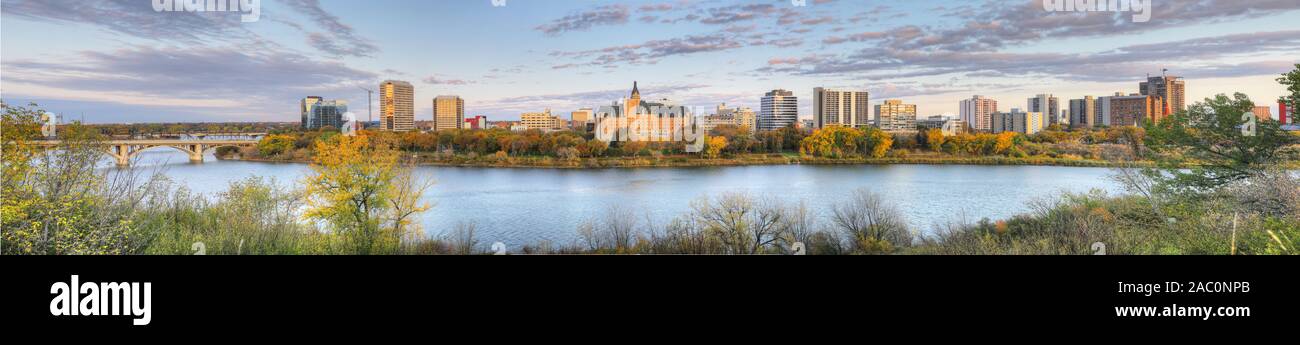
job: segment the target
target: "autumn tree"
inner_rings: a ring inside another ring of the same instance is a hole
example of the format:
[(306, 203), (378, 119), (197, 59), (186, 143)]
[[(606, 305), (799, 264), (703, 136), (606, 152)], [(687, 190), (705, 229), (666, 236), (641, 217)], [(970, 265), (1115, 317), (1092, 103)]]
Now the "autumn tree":
[(714, 159), (720, 157), (721, 153), (728, 145), (728, 141), (726, 137), (722, 136), (712, 136), (707, 138), (704, 153), (706, 158)]
[(864, 156), (872, 158), (883, 158), (891, 148), (894, 142), (893, 136), (875, 127), (868, 127), (861, 130), (862, 134), (861, 137), (862, 142), (858, 145), (863, 152)]
[(418, 198), (432, 183), (413, 175), (412, 167), (399, 165), (399, 152), (388, 145), (370, 145), (370, 138), (366, 136), (339, 136), (317, 143), (315, 160), (310, 167), (312, 173), (306, 179), (306, 219), (327, 222), (339, 238), (340, 251), (358, 254), (378, 254), (395, 252), (402, 240), (415, 234), (410, 217), (428, 209), (431, 205), (423, 204)]
[(926, 144), (932, 151), (939, 152), (941, 151), (945, 139), (942, 129), (930, 129), (924, 132), (924, 139)]
[(1017, 133), (1013, 132), (1005, 132), (997, 134), (993, 148), (993, 154), (1005, 154), (1014, 147)]
[(832, 126), (817, 130), (813, 134), (802, 139), (800, 143), (800, 154), (819, 157), (840, 158), (847, 158), (856, 152), (860, 141), (863, 135), (861, 131), (852, 128), (837, 126)]
[(276, 135), (270, 135), (261, 139), (257, 144), (257, 148), (261, 156), (268, 157), (279, 155), (289, 151), (293, 149), (296, 140), (295, 136), (278, 134)]

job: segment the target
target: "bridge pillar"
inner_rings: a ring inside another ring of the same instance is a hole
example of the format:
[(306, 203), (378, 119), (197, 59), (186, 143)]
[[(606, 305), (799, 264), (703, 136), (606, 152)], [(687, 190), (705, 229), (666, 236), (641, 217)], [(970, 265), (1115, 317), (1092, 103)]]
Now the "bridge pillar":
[(129, 145), (114, 145), (110, 148), (116, 161), (117, 166), (121, 167), (125, 167), (129, 166), (130, 162)]
[(189, 144), (188, 147), (190, 162), (193, 163), (203, 163), (203, 146), (199, 144)]

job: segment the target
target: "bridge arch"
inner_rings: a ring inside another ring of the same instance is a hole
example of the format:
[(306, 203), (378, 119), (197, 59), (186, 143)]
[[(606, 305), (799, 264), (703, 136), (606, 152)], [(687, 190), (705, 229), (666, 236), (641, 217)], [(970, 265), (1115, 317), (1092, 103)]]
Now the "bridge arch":
[(203, 162), (203, 154), (209, 150), (221, 147), (251, 147), (255, 146), (256, 142), (223, 142), (205, 143), (198, 141), (191, 141), (189, 142), (167, 143), (166, 144), (144, 143), (139, 144), (123, 143), (112, 144), (107, 147), (107, 153), (115, 159), (118, 166), (130, 166), (130, 161), (141, 153), (150, 149), (161, 147), (168, 147), (185, 153), (188, 155), (191, 162)]

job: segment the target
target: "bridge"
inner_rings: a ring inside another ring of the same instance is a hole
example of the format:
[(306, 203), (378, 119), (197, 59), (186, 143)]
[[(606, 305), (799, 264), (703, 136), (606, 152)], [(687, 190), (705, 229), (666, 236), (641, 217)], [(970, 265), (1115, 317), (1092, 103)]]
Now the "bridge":
[[(108, 154), (114, 158), (118, 166), (129, 166), (131, 159), (135, 158), (138, 154), (146, 150), (157, 147), (169, 147), (179, 150), (188, 154), (191, 162), (203, 162), (203, 153), (208, 150), (223, 147), (255, 147), (259, 140), (253, 139), (234, 139), (230, 140), (198, 139), (142, 139), (138, 140), (110, 140), (102, 141), (98, 145), (103, 146)], [(56, 147), (62, 144), (62, 140), (43, 140), (32, 142), (38, 146), (50, 147)]]

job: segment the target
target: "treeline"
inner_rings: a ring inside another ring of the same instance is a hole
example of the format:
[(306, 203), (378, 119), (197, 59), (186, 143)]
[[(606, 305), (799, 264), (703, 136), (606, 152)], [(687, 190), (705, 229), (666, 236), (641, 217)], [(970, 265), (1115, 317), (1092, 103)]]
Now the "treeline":
[[(494, 128), (482, 130), (447, 130), (432, 132), (412, 132), (398, 133), (374, 131), (361, 131), (378, 143), (385, 143), (408, 152), (432, 153), (442, 157), (458, 156), (470, 159), (512, 157), (549, 157), (561, 159), (616, 157), (656, 157), (686, 154), (684, 142), (624, 142), (608, 143), (595, 139), (592, 133), (572, 131), (547, 132), (532, 130), (518, 132)], [(795, 151), (805, 134), (792, 127), (754, 134), (745, 129), (733, 126), (720, 126), (713, 131), (713, 138), (725, 138), (721, 145), (716, 139), (710, 146), (717, 149), (720, 155), (731, 155), (753, 153), (778, 153)], [(241, 153), (269, 159), (308, 160), (313, 154), (313, 142), (339, 135), (336, 130), (327, 129), (316, 131), (287, 131), (269, 135), (260, 142), (256, 149)], [(218, 152), (224, 155), (232, 152), (231, 148)]]

